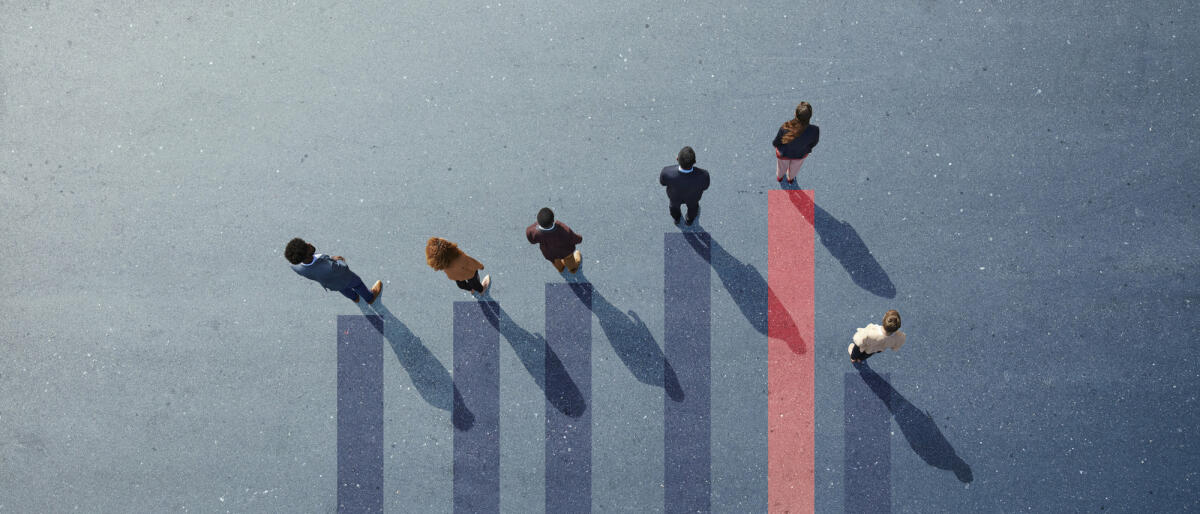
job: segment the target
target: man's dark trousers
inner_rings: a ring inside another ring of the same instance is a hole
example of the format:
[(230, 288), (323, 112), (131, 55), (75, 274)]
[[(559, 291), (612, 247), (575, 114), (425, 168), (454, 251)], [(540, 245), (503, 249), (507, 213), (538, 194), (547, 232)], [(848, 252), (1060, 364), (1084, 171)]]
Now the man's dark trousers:
[(360, 278), (356, 278), (356, 283), (349, 288), (339, 291), (342, 294), (351, 300), (357, 302), (360, 296), (370, 303), (374, 300), (374, 295), (366, 285), (362, 282)]
[(681, 205), (686, 205), (688, 209), (688, 214), (687, 223), (693, 223), (698, 216), (700, 212), (699, 200), (697, 199), (686, 201), (671, 199), (669, 208), (670, 214), (677, 225), (682, 217)]

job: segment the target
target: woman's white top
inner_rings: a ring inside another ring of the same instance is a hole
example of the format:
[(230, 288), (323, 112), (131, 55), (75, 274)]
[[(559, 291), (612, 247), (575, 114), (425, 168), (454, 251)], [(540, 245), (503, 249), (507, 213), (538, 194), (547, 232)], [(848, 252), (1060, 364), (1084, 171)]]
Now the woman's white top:
[(906, 336), (903, 332), (899, 330), (889, 335), (885, 331), (881, 325), (873, 323), (857, 330), (853, 337), (854, 344), (858, 346), (861, 352), (870, 354), (880, 352), (887, 348), (897, 350), (904, 344)]

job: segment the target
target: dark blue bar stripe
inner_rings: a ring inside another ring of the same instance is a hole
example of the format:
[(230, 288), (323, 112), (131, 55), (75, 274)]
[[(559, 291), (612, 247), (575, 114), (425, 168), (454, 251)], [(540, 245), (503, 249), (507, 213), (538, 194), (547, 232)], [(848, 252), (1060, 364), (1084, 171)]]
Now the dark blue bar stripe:
[[(683, 393), (681, 398), (664, 397), (664, 488), (665, 512), (708, 512), (710, 508), (711, 472), (710, 431), (710, 242), (708, 233), (695, 233), (666, 233), (664, 240), (665, 323), (664, 348), (666, 363), (674, 369)], [(692, 245), (686, 238), (696, 238), (700, 244)]]
[(344, 315), (337, 317), (337, 385), (338, 511), (346, 513), (378, 513), (383, 511), (383, 328), (380, 316)]
[(454, 432), (453, 490), (455, 513), (481, 513), (498, 512), (500, 507), (499, 446), (499, 332), (484, 314), (484, 307), (496, 312), (499, 306), (491, 302), (455, 302), (453, 308), (453, 328), (454, 380), (459, 396), (455, 402), (454, 417), (464, 416), (463, 408), (474, 415), (474, 423), (466, 430), (459, 429)]
[(888, 380), (887, 374), (863, 376), (858, 373), (846, 373), (844, 380), (844, 426), (845, 436), (844, 467), (845, 513), (889, 513), (891, 508), (890, 483), (890, 444), (891, 416), (887, 403), (890, 399), (881, 399), (864, 380)]
[[(545, 381), (546, 385), (545, 502), (547, 513), (568, 513), (591, 512), (591, 409), (587, 407), (591, 400), (590, 374), (591, 336), (592, 315), (591, 311), (592, 285), (587, 283), (546, 284), (545, 293), (546, 344)], [(582, 399), (583, 407), (576, 412), (571, 409), (564, 413), (558, 406), (572, 403), (578, 397)]]

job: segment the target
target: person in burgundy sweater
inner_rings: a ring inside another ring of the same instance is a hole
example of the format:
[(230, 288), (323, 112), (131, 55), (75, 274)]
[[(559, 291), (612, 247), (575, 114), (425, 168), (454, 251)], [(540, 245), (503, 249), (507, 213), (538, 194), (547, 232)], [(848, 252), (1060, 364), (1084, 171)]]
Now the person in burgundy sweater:
[(526, 230), (527, 239), (532, 244), (538, 244), (545, 259), (551, 262), (560, 273), (565, 269), (573, 273), (577, 272), (581, 264), (581, 253), (576, 249), (576, 245), (582, 243), (582, 236), (575, 233), (565, 224), (560, 221), (556, 221), (553, 211), (548, 208), (542, 208), (537, 215), (537, 223), (530, 225)]

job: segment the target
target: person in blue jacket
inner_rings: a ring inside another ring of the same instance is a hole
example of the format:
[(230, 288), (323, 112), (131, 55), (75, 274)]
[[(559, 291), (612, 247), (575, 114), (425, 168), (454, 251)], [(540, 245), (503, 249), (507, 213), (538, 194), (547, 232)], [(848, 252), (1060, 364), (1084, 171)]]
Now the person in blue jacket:
[(356, 303), (365, 298), (368, 304), (373, 304), (381, 294), (382, 282), (377, 280), (369, 290), (358, 275), (350, 270), (343, 257), (315, 253), (315, 247), (300, 238), (293, 238), (285, 248), (285, 258), (292, 264), (292, 268), (297, 274), (317, 282), (327, 290), (336, 290)]

